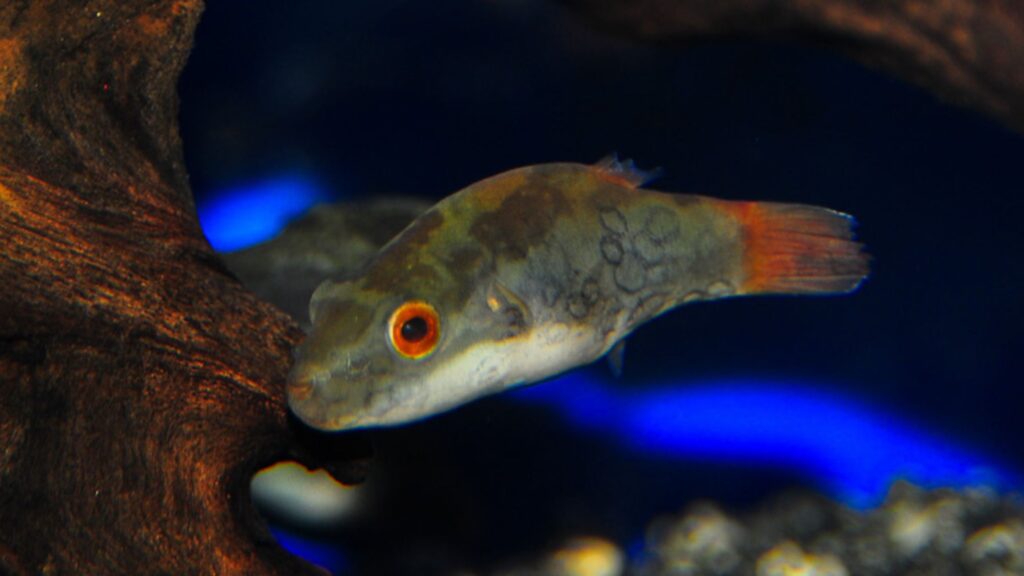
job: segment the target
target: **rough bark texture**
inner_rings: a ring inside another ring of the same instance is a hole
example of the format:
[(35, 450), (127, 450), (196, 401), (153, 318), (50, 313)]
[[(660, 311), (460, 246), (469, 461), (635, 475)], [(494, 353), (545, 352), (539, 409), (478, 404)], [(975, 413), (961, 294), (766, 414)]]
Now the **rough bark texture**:
[[(159, 0), (88, 2), (6, 0), (0, 8), (0, 378), (0, 574), (256, 574), (309, 573), (315, 570), (279, 549), (253, 516), (247, 490), (252, 471), (286, 455), (293, 441), (282, 391), (291, 348), (302, 335), (293, 320), (241, 287), (210, 249), (196, 221), (177, 131), (175, 84), (187, 56), (202, 4), (197, 0)], [(350, 481), (360, 474), (360, 461), (334, 471)]]
[(880, 67), (933, 90), (951, 101), (991, 113), (1018, 130), (1024, 130), (1024, 4), (1018, 0), (562, 0), (605, 28), (633, 37), (670, 41), (690, 41), (703, 38), (729, 36), (754, 36), (808, 39), (839, 48), (866, 63)]
[[(278, 549), (254, 517), (247, 492), (252, 471), (285, 455), (316, 462), (321, 453), (302, 452), (301, 446), (318, 446), (339, 458), (332, 470), (341, 480), (355, 480), (365, 471), (365, 444), (356, 441), (324, 448), (324, 438), (298, 438), (288, 419), (282, 385), (300, 329), (289, 317), (243, 288), (211, 250), (198, 227), (177, 134), (175, 83), (187, 56), (202, 6), (201, 0), (5, 0), (0, 3), (0, 345), (0, 574), (302, 574), (314, 569)], [(716, 34), (786, 32), (840, 39), (864, 57), (879, 60), (1023, 126), (1022, 9), (1014, 0), (903, 2), (728, 0), (571, 0), (603, 23), (654, 38), (686, 38)]]

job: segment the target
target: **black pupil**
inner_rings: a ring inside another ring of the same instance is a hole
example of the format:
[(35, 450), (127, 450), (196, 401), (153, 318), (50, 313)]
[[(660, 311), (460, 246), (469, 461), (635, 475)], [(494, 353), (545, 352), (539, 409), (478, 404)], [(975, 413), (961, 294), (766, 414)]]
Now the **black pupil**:
[(404, 322), (401, 328), (401, 335), (404, 340), (410, 342), (417, 342), (423, 339), (427, 336), (429, 328), (427, 321), (423, 317), (417, 316), (410, 319)]

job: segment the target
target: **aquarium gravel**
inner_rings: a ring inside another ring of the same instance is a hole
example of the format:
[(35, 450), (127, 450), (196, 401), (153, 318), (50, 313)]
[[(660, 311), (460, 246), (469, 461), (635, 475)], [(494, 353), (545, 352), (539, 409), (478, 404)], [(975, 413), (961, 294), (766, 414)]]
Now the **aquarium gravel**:
[(905, 483), (896, 483), (883, 506), (867, 511), (856, 511), (814, 493), (793, 493), (784, 495), (749, 514), (730, 514), (713, 502), (695, 502), (678, 514), (665, 516), (650, 522), (641, 550), (627, 563), (622, 563), (623, 548), (597, 537), (576, 538), (538, 560), (494, 572), (495, 576), (609, 576), (623, 574), (638, 576), (799, 576), (951, 575), (1004, 576), (1024, 574), (1024, 503), (1017, 497), (1001, 497), (987, 490), (923, 490)]

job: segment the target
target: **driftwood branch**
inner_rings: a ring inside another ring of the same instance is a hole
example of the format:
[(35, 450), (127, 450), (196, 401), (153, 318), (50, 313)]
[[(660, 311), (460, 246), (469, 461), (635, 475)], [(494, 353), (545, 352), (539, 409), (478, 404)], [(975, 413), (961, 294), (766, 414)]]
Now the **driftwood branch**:
[[(0, 572), (17, 574), (86, 573), (244, 574), (309, 573), (313, 568), (279, 549), (254, 517), (246, 488), (254, 470), (290, 453), (293, 439), (282, 390), (292, 348), (302, 333), (287, 316), (241, 287), (210, 249), (198, 225), (188, 185), (176, 123), (175, 84), (186, 59), (202, 5), (198, 0), (75, 2), (11, 0), (0, 9), (0, 365)], [(362, 462), (357, 459), (351, 467), (334, 470), (343, 479), (356, 479)]]
[(837, 48), (870, 65), (877, 66), (930, 89), (953, 102), (988, 112), (1019, 130), (1024, 130), (1024, 4), (1016, 0), (694, 0), (563, 0), (600, 26), (631, 37), (670, 42), (688, 42), (707, 38), (749, 36), (804, 39)]

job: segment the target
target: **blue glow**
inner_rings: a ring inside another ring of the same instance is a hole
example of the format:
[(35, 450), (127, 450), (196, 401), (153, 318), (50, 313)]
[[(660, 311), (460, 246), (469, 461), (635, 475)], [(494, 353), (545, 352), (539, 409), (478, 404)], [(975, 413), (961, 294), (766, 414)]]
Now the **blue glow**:
[(349, 563), (337, 544), (324, 542), (324, 543), (317, 542), (309, 538), (296, 536), (284, 530), (270, 526), (271, 532), (279, 544), (287, 551), (313, 564), (329, 570), (331, 574), (338, 576), (349, 573)]
[(920, 429), (891, 414), (837, 394), (825, 393), (818, 388), (774, 381), (738, 379), (634, 389), (616, 389), (581, 371), (551, 382), (515, 391), (512, 397), (555, 407), (577, 426), (611, 435), (632, 449), (660, 456), (771, 466), (795, 471), (853, 507), (877, 506), (895, 479), (905, 479), (923, 487), (1017, 486), (1017, 477), (1001, 471), (990, 459), (970, 451), (941, 435)]
[(197, 206), (200, 223), (212, 247), (219, 251), (237, 250), (272, 238), (293, 218), (303, 213), (318, 202), (327, 200), (328, 196), (317, 185), (307, 178), (299, 176), (280, 176), (210, 194), (208, 199)]

